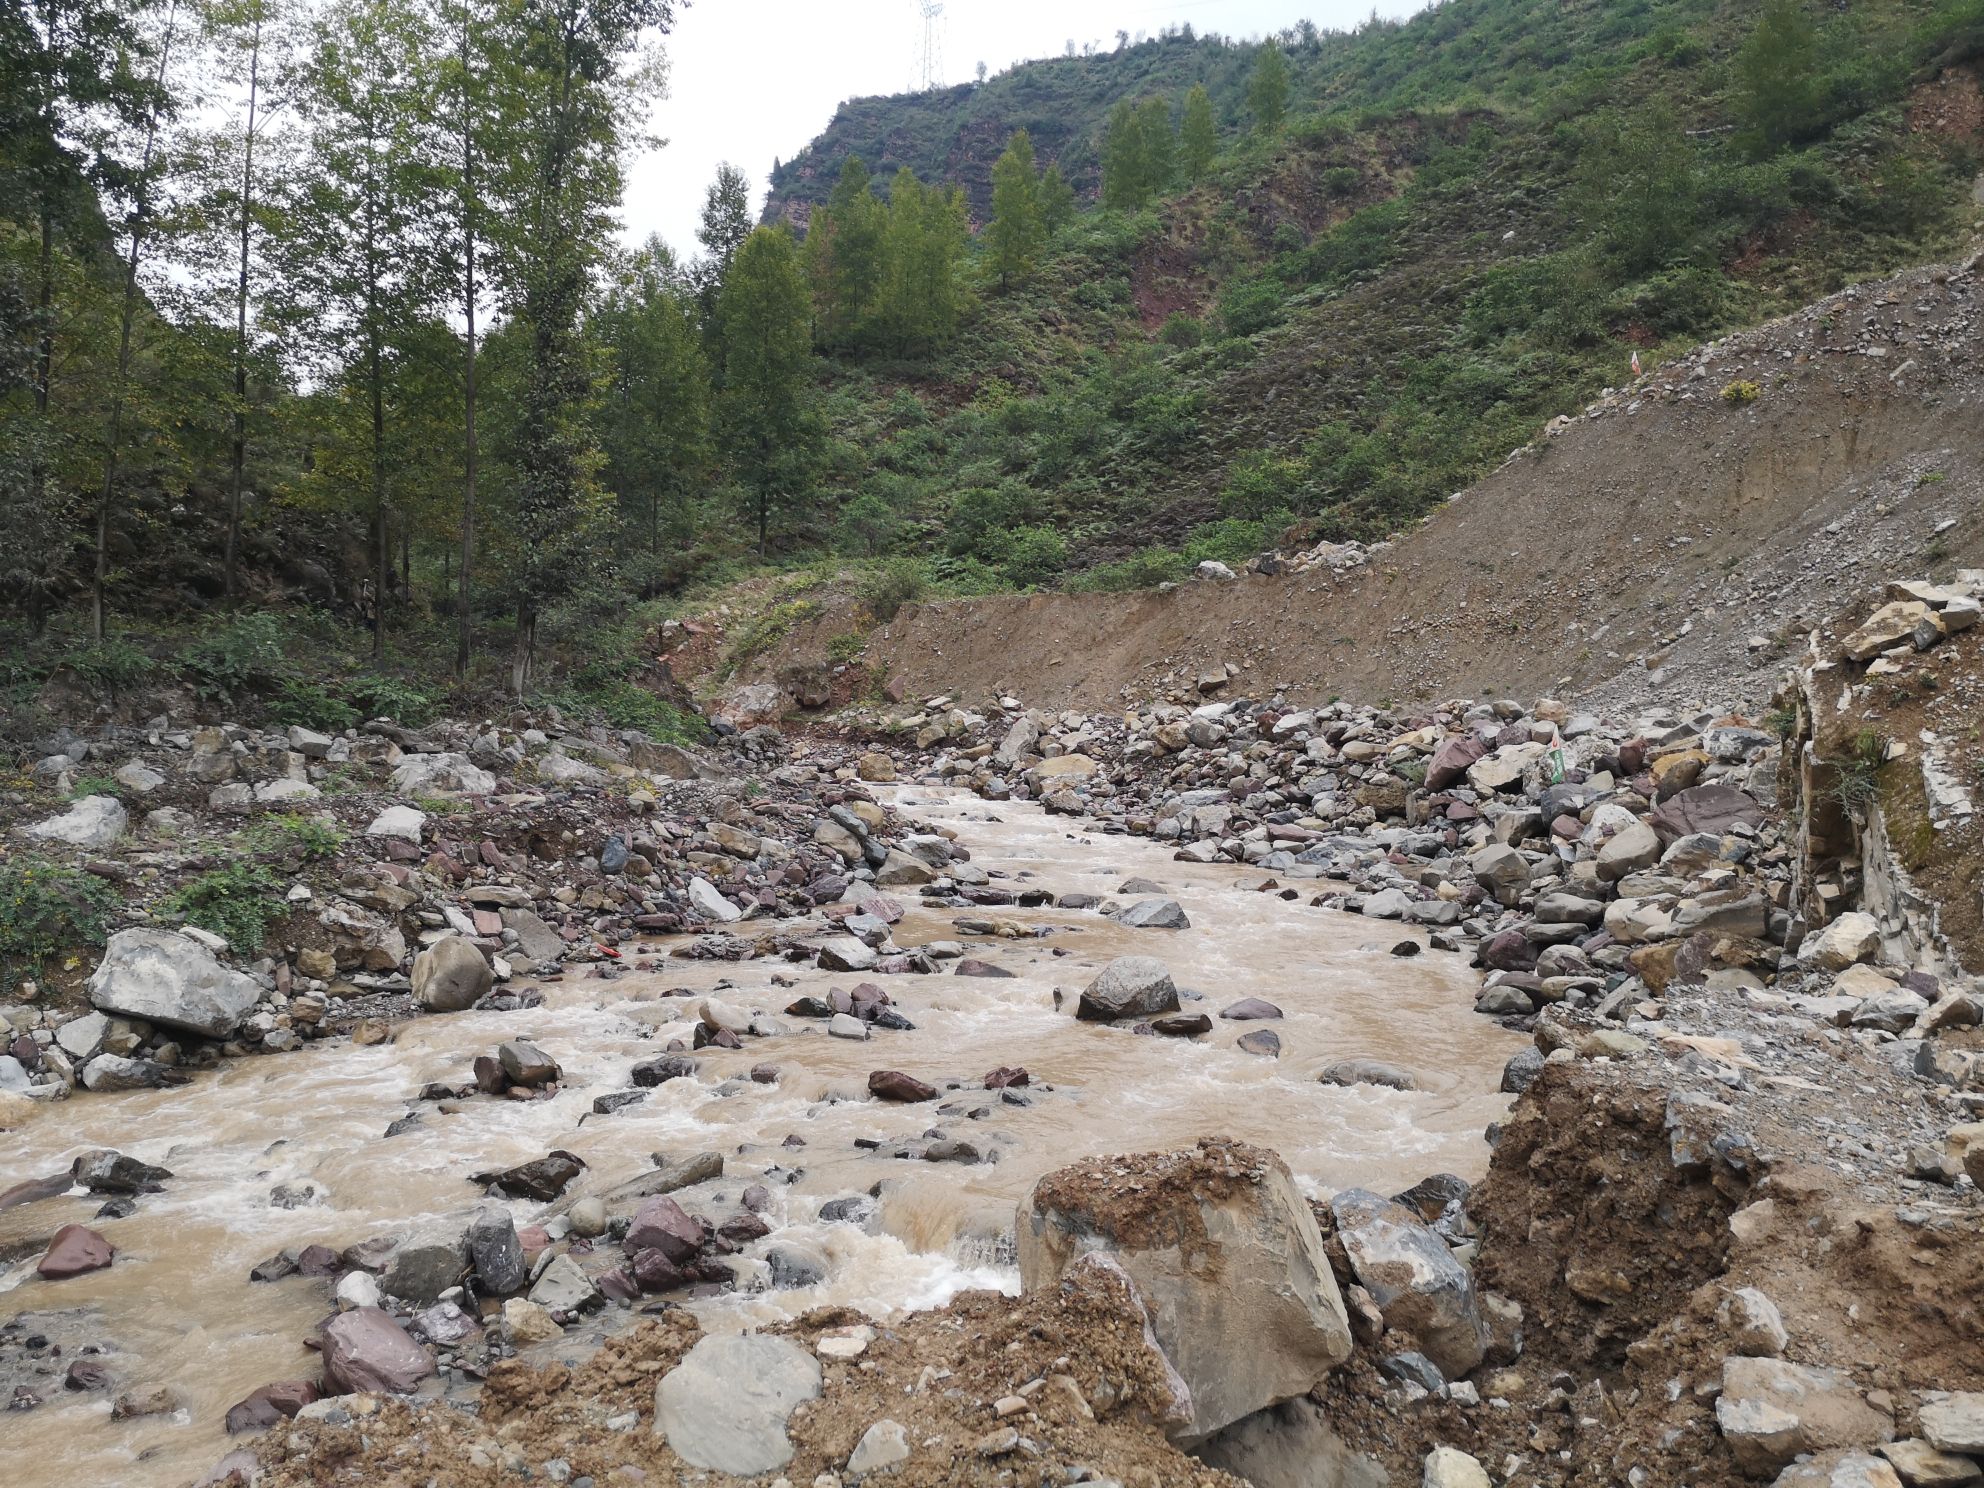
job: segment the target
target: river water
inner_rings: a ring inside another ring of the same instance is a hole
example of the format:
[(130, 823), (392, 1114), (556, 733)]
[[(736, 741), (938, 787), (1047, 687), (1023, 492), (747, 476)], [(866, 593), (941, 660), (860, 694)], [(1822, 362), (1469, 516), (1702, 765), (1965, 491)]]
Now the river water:
[[(1236, 866), (1180, 864), (1156, 842), (1094, 835), (1025, 803), (991, 805), (963, 792), (904, 786), (895, 801), (907, 814), (951, 828), (997, 883), (1109, 895), (1131, 875), (1155, 880), (1188, 911), (1190, 930), (1127, 929), (1089, 910), (910, 910), (895, 932), (901, 947), (954, 938), (1015, 976), (879, 978), (917, 1028), (854, 1042), (827, 1038), (820, 1023), (784, 1018), (789, 1034), (704, 1053), (701, 1077), (671, 1081), (612, 1117), (587, 1117), (595, 1095), (626, 1087), (629, 1066), (656, 1054), (695, 1005), (660, 993), (730, 981), (726, 1003), (775, 1015), (795, 997), (862, 980), (778, 961), (670, 962), (605, 981), (574, 973), (545, 987), (542, 1008), (419, 1018), (377, 1047), (330, 1040), (295, 1054), (242, 1060), (177, 1090), (78, 1097), (43, 1109), (0, 1156), (0, 1187), (62, 1170), (83, 1150), (110, 1146), (175, 1174), (129, 1218), (98, 1223), (119, 1252), (112, 1269), (53, 1284), (36, 1279), (31, 1256), (0, 1275), (0, 1317), (110, 1344), (111, 1389), (80, 1395), (52, 1387), (38, 1410), (0, 1413), (0, 1453), (15, 1484), (188, 1484), (230, 1446), (219, 1425), (228, 1406), (262, 1383), (317, 1373), (300, 1341), (329, 1310), (324, 1281), (248, 1282), (250, 1267), (286, 1246), (347, 1244), (466, 1212), (480, 1200), (467, 1175), (569, 1149), (591, 1166), (566, 1200), (648, 1172), (655, 1158), (722, 1151), (725, 1179), (676, 1197), (718, 1220), (736, 1211), (745, 1185), (764, 1180), (775, 1194), (773, 1240), (800, 1239), (830, 1259), (830, 1278), (812, 1289), (747, 1291), (696, 1305), (713, 1327), (770, 1321), (828, 1302), (885, 1312), (939, 1304), (965, 1287), (1017, 1287), (1007, 1254), (1015, 1206), (1040, 1174), (1086, 1155), (1179, 1147), (1216, 1133), (1274, 1148), (1314, 1195), (1357, 1184), (1391, 1192), (1435, 1171), (1480, 1177), (1488, 1157), (1482, 1129), (1506, 1110), (1498, 1073), (1519, 1041), (1470, 1011), (1478, 981), (1457, 955), (1391, 956), (1407, 930), (1250, 890)], [(1198, 1041), (1140, 1036), (1073, 1020), (1078, 992), (1112, 956), (1158, 955), (1215, 1028)], [(480, 1098), (385, 1140), (426, 1081), (464, 1082), (473, 1056), (520, 1037), (541, 1044), (565, 1072), (558, 1096), (530, 1103)], [(941, 1086), (1022, 1064), (1036, 1082), (1026, 1108), (963, 1091), (924, 1105), (884, 1105), (866, 1097), (868, 1073), (894, 1067)], [(67, 1221), (88, 1221), (101, 1200), (78, 1194), (0, 1213), (0, 1243), (10, 1253)], [(1419, 1090), (1320, 1085), (1317, 1070), (1347, 1057), (1374, 1057), (1412, 1070)], [(885, 1148), (937, 1128), (997, 1158), (972, 1165), (898, 1160)], [(815, 1218), (823, 1201), (865, 1192), (883, 1183), (877, 1234)], [(111, 1421), (114, 1396), (164, 1385), (180, 1398), (176, 1413)], [(1041, 938), (976, 940), (953, 928), (958, 915), (1053, 927)], [(1263, 997), (1285, 1010), (1276, 1022), (1221, 1022), (1217, 1011), (1242, 997)], [(323, 1201), (291, 1211), (270, 1206), (272, 1187), (314, 1183)], [(1267, 1027), (1282, 1039), (1279, 1060), (1238, 1051), (1239, 1034)], [(513, 1202), (520, 1226), (556, 1207)], [(775, 1086), (745, 1078), (760, 1063), (779, 1066)]]

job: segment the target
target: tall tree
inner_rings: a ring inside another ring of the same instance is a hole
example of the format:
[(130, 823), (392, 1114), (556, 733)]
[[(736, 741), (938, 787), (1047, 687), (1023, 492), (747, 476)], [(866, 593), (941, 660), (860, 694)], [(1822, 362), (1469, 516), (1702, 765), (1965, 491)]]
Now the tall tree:
[(1195, 185), (1202, 179), (1210, 168), (1217, 150), (1217, 131), (1210, 96), (1203, 83), (1197, 83), (1189, 90), (1185, 102), (1181, 135), (1183, 166), (1188, 180)]
[(749, 178), (741, 169), (727, 162), (720, 162), (715, 179), (707, 189), (697, 231), (703, 254), (692, 270), (707, 335), (719, 352), (721, 347), (720, 327), (716, 326), (716, 315), (726, 273), (735, 254), (751, 231)]
[(858, 156), (848, 156), (829, 200), (815, 211), (809, 224), (805, 257), (820, 300), (820, 339), (828, 347), (853, 341), (872, 309), (884, 277), (883, 240), (885, 221), (883, 208), (874, 196), (868, 170)]
[(1042, 176), (1039, 189), (1039, 204), (1044, 231), (1050, 237), (1073, 220), (1077, 204), (1074, 192), (1056, 162), (1049, 165)]
[(1144, 149), (1141, 137), (1141, 122), (1132, 103), (1125, 98), (1114, 105), (1107, 119), (1102, 154), (1102, 205), (1109, 209), (1134, 210), (1149, 200), (1144, 181)]
[(882, 248), (884, 270), (875, 317), (879, 338), (897, 354), (944, 343), (954, 334), (960, 314), (959, 272), (969, 234), (962, 193), (953, 185), (929, 189), (906, 167), (900, 169), (891, 184)]
[(62, 294), (90, 278), (83, 266), (107, 247), (93, 183), (115, 184), (122, 174), (111, 152), (116, 141), (141, 128), (156, 107), (153, 36), (146, 24), (157, 0), (17, 0), (0, 11), (0, 199), (29, 206), (31, 266), (22, 273), (29, 291), (10, 290), (6, 297), (31, 350), (18, 372), (29, 391), (33, 417), (14, 439), (3, 480), (5, 526), (15, 542), (36, 531), (50, 540), (11, 548), (9, 568), (21, 581), (31, 619), (38, 626), (59, 585), (63, 546), (54, 536), (66, 525), (73, 488), (56, 477), (76, 429), (61, 419), (56, 387), (57, 345), (63, 327), (76, 321)]
[(664, 82), (658, 50), (645, 53), (646, 66), (633, 66), (647, 36), (668, 30), (675, 0), (500, 0), (491, 56), (503, 58), (506, 147), (492, 153), (492, 200), (510, 218), (500, 257), (503, 300), (527, 335), (529, 349), (516, 438), (518, 564), (512, 686), (521, 697), (531, 681), (542, 608), (607, 561), (601, 536), (609, 502), (597, 479), (599, 455), (593, 422), (594, 369), (582, 322), (593, 272), (608, 246), (622, 183), (622, 156), (637, 134), (647, 100), (659, 94)]
[(669, 282), (667, 248), (653, 238), (622, 267), (596, 315), (600, 331), (612, 358), (611, 382), (603, 417), (602, 442), (606, 457), (605, 479), (621, 503), (623, 524), (642, 527), (651, 557), (660, 555), (663, 538), (687, 538), (691, 524), (690, 500), (710, 459), (710, 380), (691, 300)]
[(1259, 130), (1270, 135), (1279, 131), (1285, 117), (1290, 89), (1290, 81), (1286, 59), (1277, 42), (1271, 36), (1261, 44), (1247, 91), (1248, 102)]
[(1733, 65), (1733, 104), (1744, 126), (1744, 141), (1755, 153), (1767, 153), (1815, 132), (1819, 127), (1818, 37), (1815, 25), (1801, 0), (1766, 0), (1754, 28), (1737, 53)]
[(224, 71), (243, 86), (239, 189), (233, 204), (237, 243), (235, 283), (235, 323), (232, 364), (232, 427), (224, 565), (224, 589), (231, 598), (238, 588), (238, 563), (248, 443), (251, 268), (252, 232), (256, 216), (255, 160), (258, 128), (265, 127), (262, 115), (265, 24), (271, 20), (271, 0), (219, 0), (209, 9), (208, 20), (221, 46)]
[(383, 656), (386, 607), (391, 586), (391, 499), (386, 422), (392, 359), (398, 339), (421, 320), (436, 296), (437, 255), (433, 224), (445, 211), (433, 198), (427, 131), (432, 119), (421, 64), (436, 42), (427, 15), (387, 0), (334, 0), (315, 16), (299, 67), (295, 96), (305, 124), (307, 154), (287, 207), (282, 272), (271, 294), (292, 332), (325, 373), (358, 389), (366, 404), (369, 424), (368, 510), (372, 549), (369, 604), (375, 661)]
[(1029, 276), (1045, 235), (1033, 146), (1028, 130), (1017, 130), (992, 169), (992, 219), (988, 229), (993, 265), (1003, 289)]
[(477, 420), (479, 392), (478, 341), (481, 284), (479, 259), (485, 227), (482, 194), (486, 172), (478, 164), (497, 122), (490, 88), (491, 66), (483, 51), (488, 11), (485, 0), (443, 0), (443, 24), (454, 32), (454, 47), (438, 69), (443, 111), (449, 116), (446, 141), (440, 144), (444, 179), (451, 178), (460, 315), (463, 322), (461, 400), (462, 467), (458, 533), (459, 560), (456, 573), (456, 675), (466, 677), (471, 659), (473, 636), (472, 580), (475, 567), (477, 504), (480, 456)]
[(91, 626), (93, 639), (100, 644), (105, 638), (111, 513), (114, 501), (133, 348), (133, 334), (140, 308), (140, 271), (158, 210), (163, 169), (162, 132), (176, 105), (167, 84), (179, 19), (178, 0), (169, 0), (157, 52), (156, 80), (140, 137), (142, 142), (128, 180), (128, 210), (117, 354), (108, 414), (96, 524), (96, 545), (91, 591)]
[(1169, 188), (1176, 171), (1177, 135), (1172, 121), (1169, 101), (1161, 95), (1150, 95), (1138, 105), (1136, 118), (1138, 143), (1140, 150), (1140, 180), (1146, 195), (1159, 195)]
[(722, 397), (724, 422), (762, 557), (766, 553), (774, 514), (796, 502), (809, 478), (814, 438), (805, 397), (809, 355), (808, 296), (796, 245), (783, 228), (759, 227), (749, 235), (731, 263), (720, 312), (727, 343), (727, 375)]

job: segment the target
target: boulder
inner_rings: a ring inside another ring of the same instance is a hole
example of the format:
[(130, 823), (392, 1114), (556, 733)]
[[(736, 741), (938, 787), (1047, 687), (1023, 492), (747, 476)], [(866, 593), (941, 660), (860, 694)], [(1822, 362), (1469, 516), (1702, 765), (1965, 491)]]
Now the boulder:
[(1923, 1405), (1919, 1412), (1922, 1434), (1935, 1449), (1943, 1452), (1984, 1457), (1984, 1392), (1955, 1392)]
[[(1858, 1448), (1892, 1438), (1891, 1417), (1869, 1404), (1845, 1376), (1836, 1370), (1798, 1365), (1775, 1358), (1731, 1356), (1723, 1362), (1722, 1392), (1716, 1403), (1717, 1422), (1739, 1468), (1754, 1477), (1775, 1474), (1801, 1454), (1836, 1448)], [(1925, 1434), (1935, 1441), (1925, 1419)]]
[(1172, 1435), (1188, 1445), (1267, 1407), (1304, 1395), (1348, 1356), (1352, 1345), (1346, 1316), (1313, 1215), (1279, 1156), (1258, 1148), (1205, 1138), (1193, 1151), (1096, 1159), (1048, 1174), (1021, 1204), (1016, 1224), (1022, 1285), (1029, 1292), (1055, 1286), (1081, 1258), (1102, 1251), (1127, 1274), (1148, 1311), (1155, 1340), (1190, 1392), (1189, 1416), (1173, 1423)]
[(114, 796), (93, 795), (79, 798), (63, 813), (29, 825), (23, 831), (32, 838), (88, 849), (103, 849), (113, 844), (128, 829), (129, 817), (124, 805)]
[(66, 1279), (109, 1267), (114, 1257), (114, 1248), (99, 1232), (79, 1224), (65, 1224), (57, 1230), (35, 1270), (42, 1279), (52, 1281)]
[(1373, 1085), (1401, 1091), (1412, 1091), (1418, 1089), (1415, 1075), (1401, 1067), (1381, 1061), (1364, 1058), (1352, 1058), (1333, 1062), (1322, 1070), (1317, 1078), (1322, 1083), (1340, 1086)]
[(323, 1365), (327, 1382), (336, 1393), (409, 1393), (437, 1370), (433, 1356), (410, 1336), (391, 1315), (378, 1308), (360, 1308), (338, 1314), (323, 1325), (321, 1337)]
[(1745, 1287), (1732, 1292), (1720, 1306), (1719, 1319), (1728, 1336), (1729, 1345), (1736, 1354), (1760, 1357), (1774, 1357), (1781, 1354), (1787, 1345), (1788, 1336), (1778, 1309), (1768, 1296), (1756, 1288)]
[(246, 975), (221, 966), (211, 951), (190, 937), (165, 930), (133, 928), (113, 934), (87, 987), (90, 1004), (101, 1011), (215, 1038), (228, 1038), (255, 1006), (262, 993), (258, 984)]
[(561, 1073), (559, 1065), (552, 1057), (536, 1045), (523, 1041), (508, 1041), (498, 1045), (497, 1056), (501, 1068), (512, 1084), (530, 1087), (542, 1086), (558, 1081)]
[(465, 1231), (443, 1224), (407, 1238), (396, 1247), (381, 1278), (381, 1285), (389, 1295), (424, 1306), (434, 1304), (444, 1292), (460, 1284), (470, 1267), (470, 1249)]
[(858, 1480), (872, 1475), (890, 1473), (909, 1457), (911, 1451), (905, 1429), (899, 1422), (884, 1418), (869, 1425), (846, 1462), (846, 1472)]
[(700, 876), (691, 878), (687, 893), (690, 904), (703, 918), (721, 923), (730, 923), (743, 918), (743, 911), (730, 901), (710, 882)]
[(1846, 657), (1857, 662), (1868, 662), (1884, 651), (1911, 640), (1918, 625), (1932, 614), (1929, 605), (1918, 600), (1906, 599), (1884, 604), (1841, 642)]
[(1134, 928), (1190, 929), (1190, 921), (1183, 909), (1175, 900), (1159, 898), (1141, 900), (1123, 910), (1117, 918), (1123, 926)]
[(1878, 1450), (1909, 1488), (1973, 1488), (1984, 1481), (1984, 1467), (1971, 1457), (1941, 1452), (1924, 1439), (1914, 1438), (1881, 1445)]
[(528, 1294), (529, 1300), (554, 1312), (573, 1314), (589, 1310), (602, 1301), (600, 1291), (569, 1254), (560, 1254), (553, 1257), (538, 1274)]
[(482, 952), (460, 935), (448, 935), (423, 950), (414, 958), (411, 975), (414, 998), (424, 1008), (435, 1013), (467, 1010), (488, 993), (493, 983), (493, 972)]
[(1436, 1233), (1406, 1206), (1359, 1188), (1339, 1192), (1330, 1202), (1339, 1235), (1357, 1280), (1370, 1292), (1388, 1327), (1412, 1335), (1422, 1352), (1450, 1379), (1462, 1378), (1481, 1364), (1491, 1338), (1470, 1274)]
[(1607, 883), (1615, 883), (1630, 874), (1652, 866), (1660, 860), (1661, 845), (1654, 828), (1643, 821), (1636, 820), (1600, 843), (1596, 854), (1598, 876)]
[(1799, 946), (1796, 959), (1800, 969), (1836, 972), (1875, 956), (1880, 949), (1881, 936), (1879, 923), (1869, 914), (1853, 911), (1841, 915), (1823, 928), (1808, 933)]
[(477, 1211), (465, 1234), (477, 1289), (488, 1296), (505, 1296), (522, 1290), (529, 1278), (529, 1271), (514, 1220), (506, 1210), (489, 1204)]
[(654, 1431), (676, 1455), (693, 1467), (748, 1478), (782, 1468), (794, 1454), (784, 1426), (798, 1404), (820, 1397), (823, 1371), (814, 1355), (788, 1339), (754, 1335), (704, 1336), (656, 1386)]
[(457, 753), (406, 754), (394, 770), (390, 779), (391, 789), (396, 793), (409, 796), (454, 793), (486, 795), (496, 790), (496, 779), (490, 772), (474, 764), (466, 755)]
[[(1890, 1462), (1864, 1452), (1828, 1452), (1800, 1460), (1785, 1468), (1773, 1481), (1772, 1488), (1902, 1488), (1903, 1481)], [(1921, 1478), (1910, 1479), (1912, 1488), (1929, 1488)]]
[(660, 1251), (670, 1261), (679, 1263), (691, 1259), (704, 1244), (705, 1237), (701, 1225), (669, 1197), (660, 1194), (645, 1201), (635, 1215), (626, 1233), (624, 1244), (629, 1253), (651, 1249)]
[(883, 1100), (906, 1103), (924, 1102), (935, 1099), (937, 1094), (935, 1087), (903, 1072), (892, 1070), (879, 1070), (871, 1073), (868, 1083), (869, 1093)]
[(1492, 1488), (1492, 1480), (1479, 1461), (1471, 1455), (1450, 1447), (1438, 1446), (1427, 1454), (1422, 1465), (1422, 1488)]
[(366, 837), (398, 839), (417, 845), (421, 842), (426, 820), (426, 815), (415, 807), (404, 805), (395, 805), (379, 811), (363, 831)]
[(1248, 1416), (1195, 1447), (1194, 1456), (1259, 1488), (1389, 1488), (1390, 1480), (1381, 1464), (1352, 1450), (1333, 1428), (1321, 1406), (1305, 1396)]
[(1720, 838), (1742, 827), (1757, 827), (1765, 820), (1765, 812), (1760, 803), (1746, 792), (1721, 784), (1706, 784), (1682, 790), (1667, 799), (1648, 816), (1647, 820), (1666, 845), (1686, 837), (1699, 834)]
[(1113, 959), (1081, 994), (1076, 1017), (1088, 1021), (1106, 1021), (1130, 1017), (1148, 1017), (1178, 1011), (1178, 992), (1164, 963), (1154, 958), (1131, 956)]

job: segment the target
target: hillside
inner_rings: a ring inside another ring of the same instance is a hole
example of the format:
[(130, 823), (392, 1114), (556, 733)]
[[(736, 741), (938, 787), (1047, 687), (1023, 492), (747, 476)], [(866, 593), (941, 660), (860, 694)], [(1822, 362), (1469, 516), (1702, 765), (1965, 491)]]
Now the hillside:
[(1092, 211), (1058, 234), (1031, 280), (1005, 289), (987, 283), (952, 345), (920, 360), (838, 355), (826, 363), (821, 392), (838, 450), (811, 515), (796, 517), (787, 546), (860, 552), (836, 517), (863, 502), (867, 549), (915, 558), (932, 593), (1039, 587), (1134, 589), (1183, 574), (1199, 556), (1241, 559), (1279, 537), (1376, 540), (1406, 526), (1600, 392), (1705, 340), (1789, 312), (1843, 285), (1958, 252), (1981, 222), (1975, 179), (1984, 160), (1983, 16), (1975, 5), (1877, 4), (1829, 14), (1792, 40), (1801, 82), (1793, 122), (1770, 125), (1755, 66), (1773, 43), (1756, 7), (1691, 4), (1565, 7), (1518, 0), (1458, 0), (1406, 22), (1286, 41), (1293, 81), (1290, 122), (1279, 134), (1249, 133), (1243, 94), (1255, 49), (1212, 38), (1156, 40), (1109, 55), (1026, 64), (977, 88), (854, 102), (776, 178), (770, 213), (803, 218), (852, 151), (882, 175), (898, 166), (959, 179), (982, 217), (988, 168), (1007, 130), (1022, 125), (1089, 190), (1108, 102), (1204, 81), (1215, 98), (1225, 149), (1208, 178), (1139, 212)]
[[(1001, 596), (915, 605), (867, 635), (864, 663), (903, 698), (946, 692), (975, 705), (1011, 693), (1038, 707), (1107, 709), (1153, 695), (1197, 696), (1199, 678), (1232, 664), (1253, 692), (1283, 689), (1298, 703), (1335, 698), (1420, 705), (1445, 696), (1557, 693), (1630, 711), (1657, 697), (1680, 707), (1764, 706), (1808, 637), (1890, 580), (1984, 565), (1984, 286), (1975, 254), (1961, 266), (1923, 269), (1849, 289), (1760, 329), (1703, 348), (1595, 403), (1357, 566), (1186, 583), (1150, 593)], [(834, 639), (862, 626), (860, 603), (844, 597), (808, 620), (747, 676), (790, 680), (827, 663)], [(1723, 388), (1754, 382), (1755, 401), (1730, 401)]]

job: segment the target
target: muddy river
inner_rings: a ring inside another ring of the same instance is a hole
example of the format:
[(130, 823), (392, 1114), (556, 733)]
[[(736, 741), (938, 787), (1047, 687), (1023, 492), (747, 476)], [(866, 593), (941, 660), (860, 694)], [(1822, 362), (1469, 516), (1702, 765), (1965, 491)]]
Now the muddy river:
[[(734, 1212), (745, 1185), (762, 1180), (775, 1194), (771, 1240), (799, 1239), (828, 1257), (830, 1277), (811, 1289), (742, 1291), (695, 1304), (713, 1327), (771, 1320), (830, 1302), (882, 1312), (937, 1305), (962, 1288), (1018, 1286), (1007, 1259), (1014, 1207), (1040, 1173), (1085, 1155), (1182, 1146), (1217, 1132), (1276, 1149), (1313, 1194), (1359, 1184), (1390, 1192), (1436, 1170), (1478, 1178), (1489, 1156), (1481, 1133), (1507, 1109), (1498, 1074), (1519, 1041), (1470, 1013), (1478, 979), (1456, 955), (1393, 956), (1389, 949), (1412, 931), (1251, 891), (1240, 868), (1183, 864), (1155, 842), (1088, 835), (1028, 804), (990, 805), (964, 793), (904, 786), (895, 804), (954, 831), (996, 882), (1108, 896), (1131, 875), (1156, 880), (1191, 916), (1189, 930), (1127, 929), (1092, 911), (1029, 909), (909, 911), (894, 935), (902, 947), (955, 938), (1014, 977), (900, 976), (881, 980), (915, 1028), (844, 1042), (811, 1020), (783, 1019), (787, 1035), (705, 1053), (702, 1078), (674, 1080), (612, 1117), (588, 1116), (594, 1097), (618, 1089), (696, 1005), (661, 993), (729, 984), (726, 1003), (775, 1015), (796, 997), (862, 980), (778, 961), (667, 962), (606, 981), (575, 973), (546, 987), (540, 1009), (422, 1017), (377, 1047), (332, 1040), (295, 1054), (243, 1060), (178, 1090), (78, 1097), (46, 1108), (0, 1155), (0, 1186), (63, 1170), (80, 1151), (110, 1146), (176, 1175), (129, 1218), (98, 1222), (119, 1253), (112, 1269), (53, 1284), (34, 1277), (32, 1255), (0, 1274), (0, 1322), (72, 1313), (48, 1333), (106, 1343), (113, 1387), (84, 1395), (49, 1387), (39, 1409), (0, 1413), (10, 1483), (188, 1484), (229, 1448), (220, 1423), (228, 1406), (262, 1383), (317, 1373), (300, 1341), (328, 1311), (328, 1284), (303, 1278), (251, 1285), (250, 1267), (285, 1247), (346, 1244), (465, 1212), (480, 1200), (467, 1175), (569, 1149), (591, 1167), (565, 1199), (606, 1189), (668, 1159), (718, 1149), (728, 1164), (724, 1178), (676, 1197), (717, 1219)], [(1160, 956), (1215, 1029), (1200, 1040), (1160, 1039), (1074, 1021), (1076, 996), (1106, 961), (1124, 953)], [(426, 1081), (466, 1081), (471, 1058), (520, 1037), (538, 1043), (562, 1064), (564, 1087), (549, 1101), (477, 1100), (385, 1139)], [(1025, 1108), (963, 1091), (924, 1105), (890, 1106), (867, 1098), (868, 1073), (895, 1067), (940, 1086), (1022, 1064), (1036, 1083)], [(88, 1221), (102, 1201), (79, 1193), (0, 1214), (6, 1253), (70, 1220)], [(1412, 1070), (1418, 1090), (1320, 1085), (1317, 1070), (1348, 1057), (1373, 1057)], [(935, 1130), (972, 1142), (992, 1162), (908, 1162), (868, 1148)], [(871, 1190), (884, 1186), (874, 1232), (816, 1219), (822, 1202)], [(176, 1413), (111, 1421), (114, 1397), (163, 1385), (180, 1398)], [(957, 915), (1052, 927), (1038, 939), (973, 939), (952, 926)], [(1285, 1011), (1277, 1022), (1222, 1023), (1217, 1011), (1242, 997), (1264, 997)], [(1267, 1027), (1281, 1038), (1279, 1059), (1239, 1051), (1237, 1037)], [(295, 1210), (271, 1206), (273, 1187), (309, 1183), (320, 1200)], [(518, 1224), (540, 1219), (549, 1206), (514, 1201)], [(754, 1065), (777, 1065), (776, 1085), (749, 1081)]]

